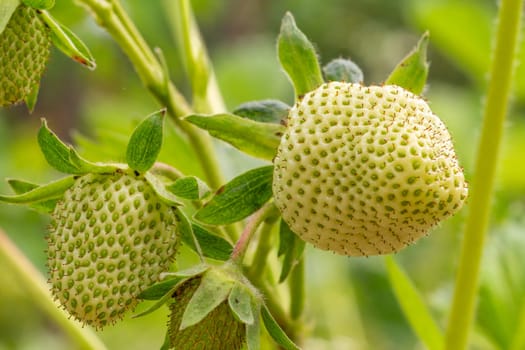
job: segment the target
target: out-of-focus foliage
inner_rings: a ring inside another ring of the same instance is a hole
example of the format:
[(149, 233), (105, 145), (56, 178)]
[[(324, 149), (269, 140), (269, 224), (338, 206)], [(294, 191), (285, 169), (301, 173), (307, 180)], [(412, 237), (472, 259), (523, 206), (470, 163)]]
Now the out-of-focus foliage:
[[(431, 62), (428, 87), (425, 94), (433, 109), (446, 123), (454, 140), (460, 161), (470, 178), (481, 119), (482, 97), (490, 55), (496, 1), (410, 0), (300, 0), (267, 1), (263, 0), (193, 0), (192, 4), (203, 33), (227, 107), (231, 110), (245, 101), (276, 98), (293, 104), (293, 90), (279, 66), (276, 51), (276, 41), (281, 19), (286, 11), (292, 12), (299, 27), (317, 45), (322, 65), (337, 57), (348, 57), (362, 67), (366, 84), (381, 83), (397, 63), (414, 45), (425, 30), (430, 32), (429, 58)], [(76, 142), (83, 156), (94, 161), (103, 160), (124, 161), (126, 143), (132, 130), (140, 120), (160, 107), (143, 87), (123, 53), (83, 10), (68, 0), (57, 2), (51, 13), (81, 37), (97, 59), (97, 69), (93, 72), (81, 68), (55, 50), (41, 86), (40, 99), (32, 116), (22, 106), (0, 110), (0, 178), (15, 177), (41, 183), (57, 177), (39, 152), (36, 140), (40, 117), (45, 117), (61, 138)], [(305, 349), (408, 349), (420, 346), (401, 312), (389, 287), (382, 258), (343, 258), (307, 247), (307, 313), (312, 327)], [(501, 241), (491, 236), (485, 267), (476, 343), (479, 349), (491, 349), (491, 343), (505, 349), (512, 340), (512, 324), (522, 317), (517, 303), (525, 297), (522, 281), (518, 277), (522, 270), (519, 249), (525, 243), (524, 220), (508, 219), (523, 216), (525, 189), (523, 153), (525, 149), (525, 65), (521, 65), (516, 74), (515, 108), (511, 110), (498, 180), (498, 189), (494, 205), (493, 236), (502, 235)], [(440, 226), (427, 238), (396, 256), (429, 303), (440, 326), (446, 324), (462, 224), (463, 212)], [(5, 270), (0, 260), (0, 349), (68, 349), (68, 342), (17, 284), (17, 277)], [(161, 1), (128, 1), (123, 2), (150, 45), (162, 47), (174, 80), (184, 93), (189, 90)], [(1, 205), (0, 225), (41, 270), (45, 271), (45, 229), (49, 219), (23, 208)], [(162, 312), (137, 319), (131, 319), (102, 331), (101, 336), (110, 349), (147, 349), (160, 347), (166, 318)], [(185, 173), (202, 177), (202, 173), (186, 141), (171, 128), (166, 128), (165, 143), (159, 159), (176, 166)], [(217, 142), (224, 170), (230, 178), (261, 163)], [(9, 192), (5, 182), (0, 182), (0, 192)], [(178, 258), (183, 264), (185, 255)]]

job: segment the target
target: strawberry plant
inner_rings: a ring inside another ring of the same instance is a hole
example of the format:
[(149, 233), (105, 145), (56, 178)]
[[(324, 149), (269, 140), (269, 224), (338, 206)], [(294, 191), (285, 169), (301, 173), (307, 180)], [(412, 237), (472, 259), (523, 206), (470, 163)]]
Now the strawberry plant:
[[(497, 312), (492, 300), (505, 300), (504, 294), (480, 276), (496, 168), (510, 90), (522, 4), (519, 0), (501, 0), (482, 128), (474, 172), (465, 174), (453, 134), (425, 96), (430, 65), (426, 56), (431, 34), (425, 32), (415, 46), (378, 84), (368, 83), (358, 63), (339, 57), (323, 65), (313, 44), (297, 25), (290, 11), (283, 15), (275, 54), (293, 89), (293, 104), (271, 98), (244, 102), (229, 110), (225, 107), (215, 73), (188, 0), (166, 3), (179, 42), (180, 62), (186, 72), (187, 86), (177, 86), (172, 79), (168, 48), (152, 49), (119, 0), (79, 0), (75, 1), (116, 42), (133, 67), (146, 91), (157, 101), (157, 111), (141, 119), (127, 135), (107, 133), (110, 147), (77, 134), (75, 146), (61, 140), (43, 116), (35, 142), (49, 167), (64, 175), (42, 185), (19, 179), (7, 179), (13, 193), (0, 195), (1, 204), (26, 206), (50, 217), (46, 240), (46, 282), (5, 234), (0, 234), (0, 256), (19, 277), (38, 305), (71, 338), (75, 348), (106, 349), (97, 333), (164, 312), (164, 321), (154, 325), (165, 335), (147, 348), (169, 349), (284, 349), (315, 348), (310, 329), (319, 317), (309, 309), (306, 278), (316, 267), (308, 263), (310, 255), (325, 249), (352, 262), (363, 256), (383, 258), (389, 286), (419, 345), (432, 350), (461, 350), (477, 343), (470, 336), (474, 324), (477, 298), (481, 295), (479, 325), (495, 344), (518, 349), (525, 345), (525, 337), (519, 335), (525, 321), (516, 316), (516, 335), (492, 324), (486, 313)], [(53, 16), (54, 0), (5, 0), (0, 6), (0, 106), (7, 107), (24, 102), (31, 113), (37, 104), (40, 83), (53, 46), (88, 69), (96, 69), (95, 57), (80, 38)], [(446, 310), (446, 323), (438, 321), (423, 293), (394, 255), (407, 249), (417, 250), (421, 242), (468, 204), (453, 296)], [(220, 155), (226, 145), (257, 165), (226, 176), (227, 161)], [(489, 259), (507, 261), (503, 252), (490, 250)], [(161, 153), (174, 143), (181, 161), (172, 153)], [(125, 334), (140, 340), (141, 334)], [(372, 264), (372, 257), (360, 264)], [(497, 269), (485, 273), (502, 274)]]

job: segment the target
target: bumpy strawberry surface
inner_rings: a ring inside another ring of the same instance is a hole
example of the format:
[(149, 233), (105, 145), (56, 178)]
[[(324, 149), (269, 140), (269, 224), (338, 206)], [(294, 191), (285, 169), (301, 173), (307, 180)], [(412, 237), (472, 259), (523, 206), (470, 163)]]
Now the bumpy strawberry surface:
[(100, 175), (88, 174), (77, 179), (73, 187), (66, 191), (62, 201), (58, 203), (53, 213), (53, 219), (48, 240), (48, 262), (52, 292), (69, 313), (79, 320), (99, 328), (116, 321), (137, 304), (136, 296), (145, 288), (158, 280), (160, 273), (168, 269), (176, 254), (178, 243), (177, 218), (172, 208), (160, 200), (149, 184), (143, 177), (124, 173), (116, 173), (109, 175)]
[(38, 84), (43, 73), (49, 56), (51, 42), (48, 29), (37, 16), (34, 9), (21, 5), (16, 9), (4, 30), (0, 35), (0, 106), (5, 106), (17, 103), (21, 101), (30, 93), (34, 86)]
[(467, 196), (467, 185), (456, 157), (450, 135), (442, 121), (434, 114), (423, 99), (397, 86), (365, 86), (349, 83), (332, 82), (306, 94), (290, 111), (286, 130), (274, 161), (275, 166), (273, 187), (275, 199), (284, 219), (295, 233), (315, 246), (341, 254), (357, 256), (394, 253), (427, 234), (432, 227), (461, 208)]

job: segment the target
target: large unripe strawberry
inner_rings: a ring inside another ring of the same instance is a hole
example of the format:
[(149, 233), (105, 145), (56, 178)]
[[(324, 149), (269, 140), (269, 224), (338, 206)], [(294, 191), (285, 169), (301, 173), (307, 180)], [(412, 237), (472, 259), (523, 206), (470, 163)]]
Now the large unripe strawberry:
[(63, 198), (55, 208), (48, 241), (48, 263), (53, 293), (69, 313), (79, 320), (99, 328), (112, 323), (121, 318), (125, 312), (137, 304), (136, 296), (144, 289), (159, 279), (160, 273), (166, 271), (174, 259), (179, 241), (177, 226), (178, 219), (173, 208), (161, 200), (143, 176), (118, 170), (116, 173), (107, 175), (89, 174), (79, 177), (71, 188), (66, 191)]
[(0, 106), (6, 106), (17, 103), (24, 100), (38, 84), (43, 73), (49, 56), (51, 42), (50, 37), (49, 30), (37, 16), (35, 9), (21, 5), (14, 12), (4, 30), (0, 35)]
[(467, 196), (467, 185), (455, 154), (449, 133), (441, 120), (434, 114), (423, 99), (397, 86), (366, 86), (350, 83), (332, 82), (306, 94), (290, 111), (286, 130), (274, 161), (275, 165), (273, 189), (276, 203), (284, 219), (295, 233), (315, 246), (342, 254), (355, 256), (385, 254), (398, 251), (423, 236), (440, 221), (458, 211)]

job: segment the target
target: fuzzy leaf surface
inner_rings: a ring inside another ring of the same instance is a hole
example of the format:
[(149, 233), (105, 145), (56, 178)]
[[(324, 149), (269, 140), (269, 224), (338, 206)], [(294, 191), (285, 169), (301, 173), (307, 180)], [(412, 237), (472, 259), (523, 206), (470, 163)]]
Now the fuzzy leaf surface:
[(232, 280), (228, 278), (224, 275), (213, 270), (209, 270), (202, 278), (201, 283), (190, 300), (184, 312), (180, 327), (181, 330), (194, 325), (198, 323), (227, 298), (234, 284)]
[(0, 34), (2, 33), (10, 19), (12, 14), (13, 14), (16, 9), (20, 4), (20, 0), (2, 0), (0, 3)]
[(215, 225), (221, 225), (236, 222), (248, 216), (260, 208), (271, 198), (272, 192), (273, 166), (266, 166), (250, 170), (238, 176), (219, 189), (214, 196), (195, 214), (194, 218), (203, 223)]
[(252, 101), (241, 104), (233, 110), (233, 114), (252, 120), (259, 122), (281, 124), (286, 120), (290, 107), (285, 103), (278, 100), (268, 99), (266, 100)]
[(155, 162), (160, 151), (162, 145), (164, 117), (166, 111), (164, 109), (148, 116), (136, 127), (129, 141), (126, 152), (126, 161), (131, 168), (140, 172), (145, 172), (151, 168)]
[(210, 135), (228, 143), (245, 153), (255, 157), (267, 160), (272, 160), (275, 155), (280, 142), (281, 137), (285, 129), (282, 125), (259, 122), (240, 117), (233, 114), (224, 113), (213, 115), (191, 115), (183, 119), (209, 132)]
[(300, 349), (288, 336), (282, 329), (273, 317), (266, 306), (264, 304), (261, 310), (261, 315), (266, 329), (272, 338), (282, 347), (287, 350), (296, 350)]
[(427, 61), (427, 50), (429, 39), (429, 33), (425, 32), (422, 36), (415, 47), (394, 69), (384, 84), (391, 85), (397, 85), (418, 95), (422, 93), (424, 89), (427, 80), (429, 68), (429, 64)]
[(323, 78), (315, 49), (312, 44), (296, 25), (294, 18), (291, 13), (287, 12), (283, 18), (277, 45), (279, 59), (282, 67), (290, 79), (294, 87), (296, 97), (300, 97), (310, 91), (314, 90), (323, 83)]
[(192, 200), (199, 200), (207, 196), (210, 192), (210, 190), (206, 183), (194, 176), (189, 176), (187, 177), (179, 178), (172, 184), (165, 188), (172, 193), (177, 197)]
[(327, 63), (323, 68), (323, 72), (326, 80), (331, 81), (337, 81), (353, 83), (362, 83), (364, 80), (364, 76), (362, 71), (359, 66), (349, 59), (337, 58)]
[(280, 242), (278, 252), (278, 256), (284, 255), (284, 258), (282, 266), (281, 274), (279, 278), (279, 282), (282, 283), (287, 277), (292, 270), (301, 259), (304, 251), (305, 245), (305, 241), (301, 239), (294, 233), (291, 230), (284, 220), (281, 220), (280, 227), (280, 234), (279, 238)]
[(42, 10), (39, 14), (51, 31), (51, 38), (54, 45), (65, 54), (77, 62), (92, 70), (96, 68), (95, 60), (88, 48), (70, 29), (60, 23), (46, 11)]
[(252, 314), (255, 315), (254, 322), (246, 326), (246, 340), (247, 350), (260, 350), (260, 337), (261, 339), (260, 332), (260, 305), (253, 302), (251, 306), (252, 308)]
[(252, 294), (245, 286), (240, 283), (235, 283), (228, 298), (228, 302), (232, 311), (239, 321), (245, 324), (249, 325), (253, 324), (255, 319), (256, 315), (253, 314), (252, 307)]
[(42, 118), (42, 125), (38, 133), (38, 142), (41, 150), (46, 160), (52, 167), (61, 172), (69, 174), (77, 174), (98, 173), (111, 172), (116, 170), (117, 166), (106, 164), (95, 164), (84, 159), (75, 151), (73, 147), (65, 144), (58, 138), (56, 134), (49, 129), (46, 121)]

